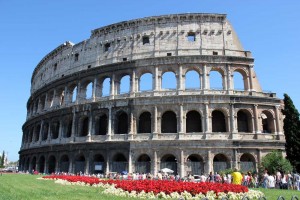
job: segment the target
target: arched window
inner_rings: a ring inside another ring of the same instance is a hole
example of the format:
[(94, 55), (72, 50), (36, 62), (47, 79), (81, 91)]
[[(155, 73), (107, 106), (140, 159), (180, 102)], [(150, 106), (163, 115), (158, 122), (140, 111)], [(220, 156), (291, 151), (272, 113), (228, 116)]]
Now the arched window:
[(210, 71), (209, 77), (210, 81), (210, 89), (212, 90), (216, 89), (214, 90), (223, 90), (224, 86), (223, 88), (223, 83), (222, 74), (220, 72), (216, 71)]
[(63, 105), (65, 100), (65, 96), (63, 95), (65, 95), (65, 91), (64, 90), (60, 90), (62, 91), (59, 91), (59, 105), (62, 106)]
[(122, 173), (120, 172), (127, 171), (128, 171), (128, 163), (126, 158), (123, 154), (119, 153), (115, 155), (112, 160), (112, 171)]
[(140, 115), (139, 120), (139, 122), (138, 133), (151, 133), (151, 113), (149, 112), (144, 112)]
[(105, 170), (105, 162), (104, 158), (101, 154), (97, 154), (94, 156), (94, 160), (92, 169), (92, 173), (97, 174), (95, 173), (99, 173), (103, 174)]
[(54, 173), (55, 173), (56, 167), (56, 158), (54, 156), (50, 156), (48, 160), (48, 172), (49, 174)]
[(161, 124), (161, 132), (164, 133), (177, 133), (177, 121), (176, 114), (172, 111), (168, 111), (166, 112), (162, 115)]
[(264, 111), (261, 113), (261, 117), (262, 123), (261, 121), (262, 127), (262, 132), (265, 133), (271, 133), (275, 132), (275, 130), (273, 116), (269, 111)]
[(48, 140), (47, 139), (48, 137), (49, 123), (46, 122), (43, 126), (42, 135), (42, 141)]
[(152, 75), (151, 73), (147, 73), (143, 74), (140, 78), (139, 85), (139, 91), (149, 91), (153, 90)]
[(110, 85), (111, 79), (109, 78), (105, 78), (102, 84), (102, 96), (104, 97), (105, 96), (109, 96), (110, 94)]
[(196, 111), (189, 111), (186, 116), (186, 131), (187, 133), (196, 132), (202, 132), (202, 128), (201, 115)]
[(135, 164), (135, 171), (139, 173), (149, 173), (151, 172), (150, 168), (151, 170), (151, 161), (150, 157), (146, 154), (143, 154), (139, 156), (136, 163)]
[(204, 173), (204, 165), (202, 157), (198, 155), (194, 154), (193, 154), (189, 156), (188, 155), (187, 162), (187, 166), (189, 169), (188, 171), (192, 172), (190, 173), (193, 174), (200, 175)]
[(89, 127), (89, 117), (84, 117), (82, 120), (81, 127), (81, 131), (80, 136), (83, 137), (81, 136), (86, 136), (88, 135)]
[(161, 159), (161, 170), (164, 171), (163, 169), (167, 168), (172, 170), (173, 172), (173, 174), (177, 174), (177, 160), (175, 156), (171, 154), (166, 154), (168, 155), (164, 155)]
[(226, 122), (224, 114), (220, 111), (216, 110), (212, 112), (212, 132), (226, 132)]
[(108, 119), (106, 114), (103, 114), (103, 115), (96, 117), (96, 133), (94, 134), (99, 135), (106, 135), (107, 133), (108, 123)]
[(162, 79), (162, 89), (176, 89), (177, 87), (176, 77), (174, 72), (165, 72), (164, 74), (163, 72)]
[(86, 90), (86, 91), (85, 95), (86, 99), (91, 99), (92, 98), (93, 90), (93, 83), (91, 82), (89, 83), (88, 83), (85, 90)]
[(52, 139), (57, 139), (59, 135), (60, 122), (58, 121), (56, 121), (52, 123), (51, 126)]
[(199, 73), (197, 71), (193, 70), (189, 71), (188, 71), (185, 76), (185, 88), (188, 89), (200, 89), (201, 87)]
[(251, 122), (251, 117), (248, 112), (247, 112), (243, 110), (239, 110), (237, 114), (237, 118), (238, 132), (251, 132), (252, 128), (251, 127), (252, 123)]
[(242, 172), (254, 171), (256, 170), (256, 166), (255, 159), (250, 153), (245, 153), (241, 156), (240, 161), (240, 168)]
[(233, 73), (234, 89), (235, 90), (245, 90), (245, 85), (243, 76), (240, 72), (236, 71)]
[(60, 160), (60, 172), (65, 172), (65, 173), (69, 172), (69, 157), (67, 155), (63, 155)]
[(41, 128), (40, 124), (39, 126), (38, 124), (35, 130), (35, 142), (39, 141), (39, 137)]
[(43, 156), (41, 156), (38, 162), (38, 169), (37, 169), (39, 173), (44, 173), (45, 171), (45, 157)]
[(127, 134), (128, 132), (128, 117), (127, 113), (123, 112), (119, 113), (119, 114), (117, 118), (117, 129), (116, 134)]
[(223, 171), (229, 168), (230, 168), (230, 166), (229, 161), (225, 155), (221, 154), (217, 154), (217, 156), (216, 154), (213, 160), (213, 166), (214, 172), (218, 172)]
[(124, 76), (123, 76), (120, 82), (120, 94), (122, 94), (129, 93), (130, 91), (130, 76), (128, 75)]
[(36, 157), (33, 157), (33, 158), (31, 162), (31, 168), (32, 170), (36, 170)]
[(75, 174), (84, 173), (85, 171), (85, 159), (84, 155), (77, 155), (75, 159)]

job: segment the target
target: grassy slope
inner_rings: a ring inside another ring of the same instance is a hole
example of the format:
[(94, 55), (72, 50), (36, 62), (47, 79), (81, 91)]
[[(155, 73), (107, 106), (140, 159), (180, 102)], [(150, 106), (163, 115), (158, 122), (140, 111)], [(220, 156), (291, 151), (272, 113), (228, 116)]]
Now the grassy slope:
[[(59, 184), (55, 184), (54, 181), (48, 180), (36, 180), (39, 176), (16, 174), (5, 174), (2, 176), (0, 176), (0, 200), (70, 200), (95, 200), (99, 199), (104, 200), (127, 200), (130, 198), (118, 197), (109, 195), (105, 195), (101, 194), (102, 189), (93, 187), (71, 186), (64, 186)], [(299, 191), (268, 189), (258, 189), (263, 192), (264, 192), (268, 200), (277, 200), (278, 196), (282, 195), (286, 200), (290, 200), (293, 195), (297, 195), (300, 200), (300, 193)]]

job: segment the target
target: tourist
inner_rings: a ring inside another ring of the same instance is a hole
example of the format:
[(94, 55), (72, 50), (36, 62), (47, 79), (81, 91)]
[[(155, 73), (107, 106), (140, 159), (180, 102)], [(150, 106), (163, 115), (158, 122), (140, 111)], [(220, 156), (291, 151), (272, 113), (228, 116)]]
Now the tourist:
[(243, 177), (241, 173), (236, 169), (238, 168), (235, 168), (233, 173), (231, 174), (232, 178), (232, 183), (234, 184), (241, 185), (242, 183)]
[(281, 180), (281, 184), (280, 189), (288, 189), (288, 178), (287, 174), (283, 174)]
[(272, 175), (268, 175), (267, 178), (267, 188), (272, 189), (276, 188), (275, 187), (275, 177)]

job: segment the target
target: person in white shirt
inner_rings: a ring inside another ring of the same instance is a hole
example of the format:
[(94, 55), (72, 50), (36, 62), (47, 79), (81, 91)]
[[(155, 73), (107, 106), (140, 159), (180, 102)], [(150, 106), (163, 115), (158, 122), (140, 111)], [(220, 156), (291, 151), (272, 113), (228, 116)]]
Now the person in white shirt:
[(273, 175), (268, 175), (267, 180), (267, 185), (269, 189), (271, 189), (275, 188), (275, 179)]

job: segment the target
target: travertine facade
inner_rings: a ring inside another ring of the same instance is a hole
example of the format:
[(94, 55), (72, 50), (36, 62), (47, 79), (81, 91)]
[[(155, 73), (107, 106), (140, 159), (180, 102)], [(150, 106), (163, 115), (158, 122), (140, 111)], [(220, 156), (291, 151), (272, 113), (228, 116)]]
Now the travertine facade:
[[(249, 51), (244, 51), (232, 26), (223, 14), (197, 14), (178, 14), (143, 18), (114, 24), (93, 30), (89, 39), (77, 44), (67, 42), (61, 45), (44, 57), (34, 70), (31, 83), (31, 95), (27, 104), (28, 113), (26, 122), (23, 126), (23, 138), (20, 153), (20, 170), (35, 170), (48, 173), (61, 171), (68, 172), (104, 173), (109, 171), (150, 172), (156, 174), (161, 168), (168, 167), (183, 176), (188, 173), (201, 174), (237, 166), (243, 170), (255, 170), (263, 155), (275, 149), (284, 149), (283, 120), (281, 112), (282, 102), (272, 93), (262, 92), (254, 70), (254, 60)], [(211, 87), (211, 74), (218, 72), (223, 87), (216, 90)], [(236, 74), (240, 75), (244, 86), (242, 90), (237, 90), (234, 83)], [(165, 84), (172, 83), (171, 79), (176, 82), (167, 90)], [(189, 83), (195, 84), (191, 89)]]

